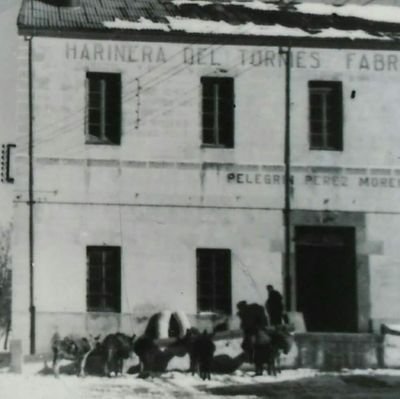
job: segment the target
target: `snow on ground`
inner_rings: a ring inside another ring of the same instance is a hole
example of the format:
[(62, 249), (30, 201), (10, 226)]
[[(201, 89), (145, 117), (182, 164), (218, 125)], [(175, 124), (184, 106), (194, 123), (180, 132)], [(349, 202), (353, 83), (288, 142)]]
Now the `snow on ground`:
[[(193, 376), (189, 372), (179, 370), (187, 370), (189, 366), (188, 355), (181, 357), (175, 357), (170, 364), (171, 369), (165, 372), (146, 379), (141, 379), (135, 374), (109, 378), (93, 376), (82, 378), (72, 375), (61, 374), (59, 378), (55, 378), (44, 360), (24, 363), (22, 375), (10, 373), (8, 367), (0, 368), (0, 399), (93, 399), (149, 399), (158, 398), (162, 399), (179, 398), (197, 399), (218, 398), (217, 394), (232, 397), (233, 393), (236, 399), (244, 398), (249, 399), (259, 396), (286, 399), (303, 399), (312, 397), (316, 399), (326, 399), (330, 393), (340, 395), (349, 392), (349, 395), (342, 398), (366, 398), (360, 390), (360, 396), (352, 397), (352, 376), (356, 376), (356, 381), (361, 376), (361, 383), (366, 380), (374, 382), (378, 378), (393, 378), (400, 382), (400, 369), (364, 370), (345, 370), (327, 373), (309, 369), (286, 369), (276, 377), (268, 376), (254, 376), (253, 366), (246, 363), (237, 371), (231, 374), (213, 374), (211, 381), (202, 381), (197, 375)], [(216, 341), (217, 353), (235, 357), (240, 351), (241, 338)], [(137, 358), (133, 356), (125, 366), (126, 371), (130, 365), (137, 364)], [(393, 396), (371, 396), (371, 398), (390, 399), (399, 397), (395, 392)], [(71, 364), (66, 360), (62, 360), (61, 366)], [(343, 381), (342, 377), (350, 379), (348, 384)], [(356, 386), (356, 389), (368, 389), (368, 383), (365, 388)], [(307, 396), (310, 389), (314, 396)], [(228, 393), (222, 392), (228, 388)], [(297, 389), (300, 396), (296, 395)], [(282, 358), (282, 364), (286, 363)], [(343, 396), (331, 396), (338, 398)], [(394, 385), (393, 390), (398, 388)], [(319, 393), (315, 393), (315, 388)]]
[[(0, 395), (2, 399), (118, 399), (122, 398), (149, 399), (155, 398), (166, 399), (179, 397), (193, 399), (218, 397), (210, 394), (209, 389), (225, 387), (234, 387), (253, 386), (257, 388), (267, 385), (273, 387), (277, 383), (295, 381), (300, 390), (302, 386), (306, 387), (313, 381), (322, 381), (321, 383), (326, 385), (326, 381), (339, 380), (341, 376), (361, 376), (374, 378), (381, 376), (400, 378), (400, 370), (344, 370), (339, 373), (324, 373), (308, 369), (285, 370), (277, 377), (265, 375), (256, 377), (253, 370), (249, 371), (241, 370), (229, 375), (212, 375), (211, 381), (202, 381), (197, 375), (193, 376), (187, 372), (169, 371), (143, 380), (134, 375), (126, 375), (114, 378), (109, 378), (88, 376), (84, 378), (74, 376), (62, 375), (57, 378), (50, 374), (45, 375), (38, 373), (43, 367), (43, 363), (24, 364), (23, 374), (12, 374), (5, 368), (0, 370)], [(241, 398), (254, 398), (255, 394), (243, 394)], [(293, 389), (293, 385), (288, 384), (289, 389)], [(320, 398), (327, 396), (314, 396)]]
[(400, 377), (400, 369), (354, 369), (350, 370), (348, 369), (344, 369), (339, 373), (329, 373), (332, 375), (359, 375), (380, 376), (389, 376)]
[(25, 366), (23, 374), (13, 374), (4, 369), (0, 373), (0, 394), (2, 399), (88, 399), (141, 398), (158, 397), (156, 398), (195, 397), (211, 397), (204, 389), (249, 384), (272, 383), (314, 377), (318, 375), (318, 371), (305, 369), (295, 370), (285, 370), (277, 378), (266, 375), (254, 377), (254, 371), (238, 371), (229, 375), (213, 375), (211, 381), (203, 381), (198, 377), (185, 372), (171, 371), (146, 379), (141, 379), (134, 375), (126, 375), (114, 378), (95, 377), (89, 376), (82, 378), (64, 375), (56, 378), (52, 375), (45, 375), (35, 374), (34, 370), (38, 371), (38, 364)]

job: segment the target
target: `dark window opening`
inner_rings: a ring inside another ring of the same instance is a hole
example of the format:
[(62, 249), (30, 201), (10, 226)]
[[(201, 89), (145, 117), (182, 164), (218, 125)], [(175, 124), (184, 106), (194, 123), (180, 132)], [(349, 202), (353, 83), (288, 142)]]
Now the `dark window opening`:
[(198, 311), (209, 311), (228, 314), (231, 314), (232, 310), (231, 287), (231, 251), (228, 249), (197, 249), (197, 301)]
[(120, 312), (121, 308), (121, 252), (120, 247), (98, 246), (87, 246), (87, 307), (88, 311), (105, 312)]
[(202, 141), (204, 145), (227, 148), (234, 148), (234, 86), (232, 78), (222, 77), (201, 77), (202, 91)]
[(101, 73), (87, 72), (88, 105), (87, 118), (87, 143), (92, 144), (112, 144), (116, 145), (120, 144), (121, 132), (121, 78), (120, 74), (114, 73)]
[(342, 82), (336, 81), (309, 81), (309, 97), (310, 145), (310, 149), (315, 150), (326, 150), (343, 151), (343, 111)]

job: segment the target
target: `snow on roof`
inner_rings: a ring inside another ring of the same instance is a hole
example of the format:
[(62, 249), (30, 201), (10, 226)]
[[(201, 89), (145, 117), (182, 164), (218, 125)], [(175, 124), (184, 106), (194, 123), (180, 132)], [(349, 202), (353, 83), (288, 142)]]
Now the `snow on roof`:
[(292, 2), (284, 6), (276, 2), (256, 0), (139, 0), (132, 1), (118, 0), (109, 0), (100, 2), (96, 0), (81, 0), (81, 6), (73, 8), (59, 7), (52, 5), (50, 0), (23, 0), (18, 22), (20, 32), (25, 33), (29, 31), (40, 32), (53, 31), (74, 32), (94, 30), (98, 32), (118, 31), (123, 32), (140, 32), (144, 34), (160, 33), (165, 34), (173, 33), (219, 35), (239, 35), (253, 37), (279, 37), (333, 39), (392, 41), (400, 40), (400, 7), (385, 5), (372, 4), (363, 6), (355, 4), (336, 5), (312, 2)]
[[(304, 14), (321, 15), (329, 16), (334, 15), (345, 17), (359, 18), (372, 21), (394, 23), (400, 23), (400, 7), (374, 4), (367, 5), (351, 4), (336, 5), (320, 3), (311, 3), (305, 2), (298, 4), (293, 4), (287, 7), (292, 12), (296, 11)], [(241, 1), (234, 0), (227, 2), (229, 5), (242, 7), (262, 11), (278, 11), (283, 9), (278, 3), (264, 2), (259, 0)], [(172, 0), (171, 2), (177, 6), (192, 5), (197, 5), (201, 7), (213, 5), (216, 1), (202, 0)]]
[(118, 29), (152, 30), (156, 29), (164, 31), (180, 31), (188, 33), (218, 34), (260, 36), (283, 37), (303, 37), (330, 38), (370, 39), (375, 39), (386, 40), (391, 39), (386, 36), (377, 37), (362, 30), (349, 30), (345, 31), (332, 28), (328, 28), (319, 32), (310, 33), (299, 28), (293, 28), (280, 25), (257, 25), (251, 22), (241, 25), (233, 25), (223, 21), (206, 21), (189, 18), (179, 18), (167, 17), (168, 23), (155, 23), (145, 18), (141, 17), (140, 21), (134, 22), (117, 19), (114, 21), (105, 21), (104, 24), (107, 28)]
[[(233, 0), (224, 3), (228, 3), (229, 5), (245, 7), (251, 9), (263, 11), (277, 11), (280, 9), (277, 3), (265, 2), (258, 0), (242, 1)], [(203, 0), (173, 0), (170, 2), (177, 6), (190, 5), (207, 6), (215, 4), (215, 1)]]
[(140, 17), (138, 21), (132, 21), (124, 20), (117, 18), (113, 21), (104, 21), (103, 23), (105, 27), (112, 29), (120, 29), (143, 30), (155, 30), (170, 31), (169, 27), (166, 23), (155, 22), (144, 17)]
[(296, 8), (299, 12), (304, 13), (318, 15), (333, 15), (335, 14), (339, 16), (346, 17), (359, 18), (372, 21), (392, 23), (400, 23), (400, 7), (393, 6), (375, 5), (373, 4), (366, 6), (351, 4), (347, 4), (342, 6), (338, 6), (315, 3), (304, 3), (296, 6)]

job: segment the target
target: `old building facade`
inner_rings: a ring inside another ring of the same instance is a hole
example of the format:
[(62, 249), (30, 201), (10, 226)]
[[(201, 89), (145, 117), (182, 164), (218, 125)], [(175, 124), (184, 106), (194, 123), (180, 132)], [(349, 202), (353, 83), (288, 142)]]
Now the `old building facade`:
[(0, 348), (7, 348), (10, 328), (11, 310), (11, 248), (10, 250), (12, 231), (13, 200), (15, 172), (12, 160), (15, 148), (16, 118), (15, 120), (16, 106), (16, 86), (17, 76), (16, 69), (17, 61), (16, 56), (17, 30), (15, 22), (18, 12), (18, 4), (10, 0), (6, 0), (0, 4), (0, 44), (1, 48), (0, 61), (0, 102), (0, 118), (1, 122), (0, 139), (0, 257)]
[[(339, 23), (317, 13), (315, 32), (298, 31), (305, 27), (256, 21), (270, 15), (288, 22), (292, 15), (305, 16), (303, 9), (258, 9), (252, 17), (258, 32), (228, 20), (219, 23), (226, 31), (205, 27), (208, 12), (218, 13), (218, 6), (211, 2), (198, 27), (189, 12), (202, 7), (200, 3), (170, 2), (174, 8), (148, 20), (141, 6), (124, 9), (123, 18), (120, 1), (112, 1), (110, 10), (86, 0), (64, 4), (37, 0), (24, 2), (19, 17), (19, 120), (17, 169), (18, 177), (15, 204), (13, 319), (13, 334), (23, 340), (26, 352), (33, 334), (38, 352), (46, 350), (51, 334), (142, 330), (149, 315), (167, 309), (184, 311), (194, 325), (214, 312), (234, 317), (238, 300), (265, 303), (267, 283), (286, 293), (287, 309), (303, 312), (309, 331), (366, 332), (385, 320), (400, 319), (400, 308), (391, 305), (399, 301), (400, 265), (398, 260), (400, 213), (399, 89), (400, 58), (393, 23), (357, 21), (359, 29), (350, 30), (339, 24), (349, 16), (338, 17)], [(227, 11), (246, 16), (254, 3), (245, 6), (226, 3)], [(284, 239), (287, 226), (290, 246)], [(147, 2), (157, 9), (161, 3)], [(62, 15), (55, 23), (54, 14)]]

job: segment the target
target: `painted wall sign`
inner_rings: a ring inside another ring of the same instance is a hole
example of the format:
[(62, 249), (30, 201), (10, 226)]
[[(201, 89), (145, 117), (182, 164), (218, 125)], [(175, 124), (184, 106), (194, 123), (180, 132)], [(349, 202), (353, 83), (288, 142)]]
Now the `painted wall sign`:
[(222, 65), (223, 61), (220, 54), (217, 49), (208, 47), (191, 47), (187, 46), (183, 48), (183, 63), (193, 65), (212, 65), (216, 66), (218, 65)]
[[(386, 188), (391, 189), (400, 188), (400, 177), (366, 176), (350, 175), (352, 176), (342, 175), (316, 174), (306, 174), (302, 176), (298, 175), (291, 175), (291, 185), (303, 184), (309, 187), (315, 187), (322, 186), (335, 188), (344, 187)], [(235, 173), (231, 172), (226, 175), (226, 181), (231, 184), (256, 185), (284, 185), (284, 174), (279, 174), (247, 173)]]
[(91, 42), (78, 43), (76, 42), (67, 42), (65, 46), (65, 55), (67, 59), (74, 60), (82, 60), (106, 62), (141, 63), (166, 63), (166, 56), (164, 48), (161, 45), (157, 46), (153, 46), (144, 44), (128, 43), (122, 43), (122, 44), (110, 42), (111, 43)]
[[(279, 50), (275, 49), (239, 49), (240, 55), (241, 65), (246, 66), (257, 66), (276, 67), (281, 68), (285, 66), (285, 60), (286, 56), (283, 54), (279, 54)], [(293, 68), (306, 69), (317, 69), (321, 67), (321, 58), (319, 52), (317, 51), (293, 50), (291, 60), (291, 65)]]
[[(227, 180), (229, 183), (248, 184), (256, 184), (277, 185), (283, 185), (285, 177), (283, 174), (274, 174), (252, 173), (227, 173)], [(291, 183), (294, 184), (294, 178), (295, 177), (291, 176)]]
[(364, 53), (349, 52), (351, 53), (346, 53), (346, 69), (350, 70), (371, 71), (381, 72), (382, 71), (400, 71), (400, 55), (396, 53), (369, 52)]
[(400, 178), (390, 177), (359, 177), (358, 181), (358, 185), (361, 187), (384, 188), (400, 188)]
[[(157, 64), (172, 61), (179, 64), (198, 66), (216, 66), (231, 67), (236, 66), (276, 68), (283, 68), (285, 64), (285, 55), (279, 53), (279, 48), (244, 47), (240, 46), (234, 47), (218, 45), (198, 45), (170, 46), (166, 44), (123, 42), (75, 41), (65, 41), (65, 57), (69, 60), (82, 60), (100, 62)], [(345, 51), (306, 49), (292, 49), (291, 66), (295, 69), (323, 69), (330, 68), (332, 63), (332, 54), (338, 70), (346, 70), (380, 72), (384, 71), (391, 72), (400, 71), (400, 54), (395, 52), (375, 51)]]

